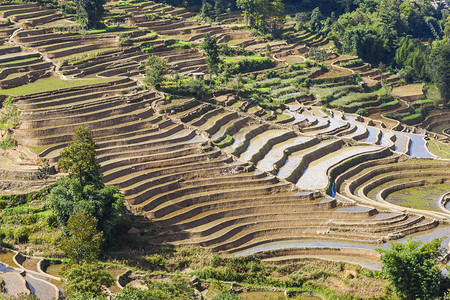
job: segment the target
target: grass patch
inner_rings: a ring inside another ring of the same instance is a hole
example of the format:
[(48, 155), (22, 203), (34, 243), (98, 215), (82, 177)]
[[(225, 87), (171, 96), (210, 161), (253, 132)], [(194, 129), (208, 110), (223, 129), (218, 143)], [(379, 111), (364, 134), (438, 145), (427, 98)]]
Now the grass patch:
[(385, 95), (387, 92), (385, 88), (381, 88), (378, 90), (373, 92), (373, 93), (381, 95)]
[(216, 142), (216, 146), (217, 146), (222, 149), (223, 148), (224, 148), (233, 144), (234, 142), (234, 138), (232, 136), (228, 135), (224, 138), (224, 139), (217, 143)]
[(435, 185), (428, 185), (417, 187), (413, 187), (394, 192), (388, 196), (386, 200), (391, 203), (399, 205), (416, 209), (439, 211), (439, 210), (436, 206), (435, 202), (439, 196), (450, 190), (450, 184), (437, 184)]
[(450, 146), (449, 144), (445, 144), (438, 141), (430, 140), (428, 143), (428, 148), (431, 153), (441, 158), (448, 159), (450, 159)]
[(50, 91), (58, 89), (68, 88), (99, 83), (110, 82), (118, 79), (116, 78), (107, 78), (84, 80), (63, 80), (58, 78), (51, 77), (47, 78), (41, 79), (29, 84), (14, 88), (10, 89), (1, 90), (0, 95), (20, 95), (36, 93)]
[(35, 153), (38, 154), (40, 153), (51, 146), (53, 145), (39, 145), (37, 146), (26, 146)]
[(289, 119), (291, 116), (287, 114), (278, 114), (275, 120), (275, 122), (283, 121)]

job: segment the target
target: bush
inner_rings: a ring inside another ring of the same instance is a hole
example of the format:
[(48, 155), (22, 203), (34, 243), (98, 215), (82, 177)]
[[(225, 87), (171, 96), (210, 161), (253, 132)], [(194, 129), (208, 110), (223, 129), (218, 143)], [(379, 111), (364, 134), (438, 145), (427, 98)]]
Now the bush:
[(6, 150), (14, 148), (16, 145), (16, 141), (9, 135), (7, 135), (0, 143), (0, 148), (4, 150)]
[(364, 108), (360, 108), (356, 111), (356, 115), (357, 114), (361, 116), (368, 116), (368, 111)]
[(31, 231), (29, 227), (22, 227), (14, 231), (13, 236), (14, 234), (14, 238), (17, 243), (24, 243), (28, 242)]
[(349, 68), (360, 66), (364, 64), (363, 60), (361, 59), (357, 59), (346, 63), (341, 64), (342, 67)]
[(145, 258), (146, 262), (150, 265), (149, 266), (152, 270), (159, 269), (164, 269), (165, 267), (165, 262), (164, 257), (160, 254), (152, 254), (154, 255), (146, 256)]
[(265, 57), (249, 57), (242, 59), (238, 59), (237, 61), (233, 60), (226, 61), (226, 66), (231, 74), (247, 73), (261, 70), (268, 69), (274, 67), (274, 63), (272, 59)]

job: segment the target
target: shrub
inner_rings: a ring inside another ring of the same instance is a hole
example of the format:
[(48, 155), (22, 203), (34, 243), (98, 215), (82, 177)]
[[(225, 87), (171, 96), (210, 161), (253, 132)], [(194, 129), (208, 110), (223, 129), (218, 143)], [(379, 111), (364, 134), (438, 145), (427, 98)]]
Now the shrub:
[(342, 67), (349, 68), (360, 66), (364, 64), (363, 60), (361, 59), (357, 59), (346, 63), (341, 64)]
[(14, 148), (16, 145), (16, 141), (9, 135), (7, 135), (0, 143), (0, 148), (4, 150), (6, 150)]
[(14, 231), (13, 235), (14, 235), (15, 242), (20, 243), (24, 243), (28, 242), (31, 231), (29, 227), (22, 227)]
[(155, 269), (164, 269), (165, 267), (165, 262), (164, 257), (160, 254), (152, 254), (154, 255), (146, 256), (145, 259), (147, 263), (148, 263), (150, 268), (154, 270)]
[(356, 111), (356, 115), (357, 114), (361, 116), (368, 116), (368, 111), (364, 108), (360, 108)]
[(234, 60), (230, 60), (225, 62), (230, 73), (232, 74), (247, 73), (267, 69), (274, 67), (274, 63), (272, 59), (265, 57), (261, 57), (255, 56), (257, 57), (249, 57), (242, 59)]

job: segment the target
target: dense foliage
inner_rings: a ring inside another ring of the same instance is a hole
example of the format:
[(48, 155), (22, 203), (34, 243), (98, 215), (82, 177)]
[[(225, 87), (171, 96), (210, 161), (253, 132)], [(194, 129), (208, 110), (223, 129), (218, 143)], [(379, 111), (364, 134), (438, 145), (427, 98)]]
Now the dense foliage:
[(424, 244), (420, 241), (410, 240), (403, 244), (401, 243), (393, 244), (391, 249), (387, 250), (381, 250), (382, 253), (381, 260), (383, 264), (383, 273), (391, 280), (395, 291), (400, 298), (405, 299), (435, 299), (439, 294), (441, 279), (440, 271), (436, 263), (436, 261), (441, 254), (440, 249), (441, 240), (436, 239), (432, 241)]
[(432, 50), (430, 61), (431, 78), (437, 83), (442, 99), (445, 103), (449, 103), (450, 99), (450, 44), (447, 43)]
[(105, 2), (104, 0), (75, 0), (76, 6), (77, 19), (80, 24), (86, 28), (94, 28), (98, 26), (105, 12), (104, 6)]
[(164, 78), (168, 71), (168, 65), (166, 60), (157, 56), (152, 55), (147, 59), (146, 79), (145, 79), (147, 84), (156, 89), (158, 89), (160, 86)]
[(274, 33), (281, 29), (285, 19), (284, 12), (284, 5), (282, 0), (237, 0), (237, 5), (242, 11), (245, 19), (250, 27), (258, 29), (264, 32), (268, 31)]
[(111, 275), (102, 269), (99, 265), (90, 263), (90, 264), (75, 265), (63, 274), (67, 280), (68, 290), (68, 299), (91, 299), (96, 296), (102, 293), (104, 289), (103, 287), (112, 285), (115, 282)]
[(215, 74), (217, 75), (220, 61), (221, 61), (219, 55), (219, 50), (216, 37), (208, 33), (208, 34), (205, 35), (204, 40), (202, 46), (203, 51), (206, 53), (207, 57), (206, 61), (208, 66), (208, 70), (210, 75)]
[(80, 126), (75, 131), (74, 137), (67, 147), (62, 150), (61, 157), (58, 162), (58, 164), (62, 171), (70, 171), (69, 177), (73, 179), (77, 179), (81, 185), (88, 183), (100, 184), (101, 178), (99, 165), (96, 161), (96, 157), (95, 150), (97, 147), (93, 139), (89, 128), (84, 126)]
[(70, 217), (67, 223), (66, 230), (66, 234), (60, 239), (60, 248), (68, 259), (74, 263), (89, 262), (95, 261), (98, 257), (100, 253), (100, 247), (103, 241), (103, 234), (97, 231), (97, 220), (85, 211), (81, 210), (71, 216)]
[(170, 282), (147, 282), (148, 290), (141, 290), (130, 286), (126, 286), (121, 292), (115, 295), (114, 300), (143, 300), (147, 299), (158, 300), (173, 299), (173, 300), (196, 299), (195, 291), (193, 286), (191, 282), (185, 278), (178, 276), (174, 276)]
[(124, 212), (123, 196), (117, 187), (113, 186), (105, 186), (102, 180), (102, 175), (98, 164), (96, 161), (96, 155), (95, 150), (97, 146), (93, 140), (91, 132), (88, 127), (80, 127), (76, 129), (73, 139), (61, 153), (61, 158), (58, 163), (61, 169), (70, 170), (69, 176), (59, 178), (50, 195), (52, 208), (57, 216), (58, 223), (64, 228), (67, 226), (69, 218), (80, 211), (84, 211), (92, 215), (98, 222), (97, 229), (102, 231), (106, 241), (109, 242), (112, 236), (112, 233)]

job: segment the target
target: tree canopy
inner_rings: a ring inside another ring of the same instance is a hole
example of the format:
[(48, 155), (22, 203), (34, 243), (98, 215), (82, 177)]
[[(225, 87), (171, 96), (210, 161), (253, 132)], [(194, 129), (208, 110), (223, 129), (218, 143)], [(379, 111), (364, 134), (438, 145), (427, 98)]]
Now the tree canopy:
[(216, 37), (211, 35), (210, 33), (207, 33), (204, 38), (203, 42), (202, 47), (207, 56), (206, 63), (207, 61), (208, 68), (210, 75), (212, 74), (216, 74), (217, 76), (220, 60), (221, 62), (219, 55), (219, 50)]
[(431, 76), (433, 80), (437, 84), (443, 101), (448, 104), (450, 100), (450, 43), (445, 43), (437, 47), (431, 52), (430, 63)]
[(441, 279), (441, 274), (436, 262), (441, 253), (440, 247), (441, 239), (436, 239), (427, 243), (415, 240), (408, 240), (405, 244), (399, 243), (393, 244), (390, 250), (378, 250), (382, 253), (381, 260), (383, 264), (382, 270), (386, 277), (390, 279), (397, 295), (402, 299), (434, 299), (439, 295), (439, 291)]
[(152, 87), (156, 89), (158, 89), (163, 81), (164, 77), (168, 72), (168, 66), (167, 61), (163, 58), (159, 58), (161, 57), (150, 55), (147, 62), (146, 77), (146, 82)]
[(97, 264), (84, 264), (82, 265), (76, 265), (67, 271), (64, 275), (67, 280), (68, 284), (68, 291), (71, 299), (91, 299), (96, 296), (102, 294), (103, 290), (103, 286), (109, 287), (115, 282), (111, 275), (104, 270)]
[(82, 262), (91, 262), (98, 258), (103, 240), (103, 234), (97, 230), (97, 220), (91, 215), (83, 210), (81, 210), (69, 217), (69, 218), (65, 232), (60, 241), (60, 248), (65, 254), (65, 255), (70, 261), (78, 264)]
[(285, 20), (284, 11), (284, 5), (282, 0), (237, 0), (236, 2), (238, 7), (241, 9), (244, 17), (247, 21), (247, 23), (250, 27), (255, 28), (264, 32), (269, 32), (276, 33), (282, 26)]
[(62, 171), (70, 171), (70, 177), (76, 179), (81, 183), (87, 182), (92, 183), (96, 183), (101, 180), (100, 167), (96, 160), (96, 155), (95, 150), (97, 146), (94, 141), (89, 127), (81, 126), (76, 129), (72, 141), (68, 143), (68, 146), (62, 150), (61, 157), (58, 162), (58, 164)]
[(76, 6), (77, 20), (83, 27), (88, 28), (93, 28), (97, 27), (99, 23), (100, 23), (105, 12), (104, 5), (106, 0), (75, 0)]
[(95, 144), (88, 127), (80, 127), (76, 129), (74, 138), (62, 152), (60, 161), (58, 163), (63, 170), (70, 170), (69, 176), (59, 178), (50, 195), (51, 202), (51, 206), (54, 211), (60, 226), (66, 228), (70, 217), (80, 211), (84, 211), (96, 218), (98, 222), (97, 229), (102, 232), (107, 242), (111, 239), (111, 234), (119, 220), (125, 211), (124, 200), (123, 196), (118, 188), (114, 186), (105, 186), (102, 180), (102, 176), (99, 165), (96, 161)]

